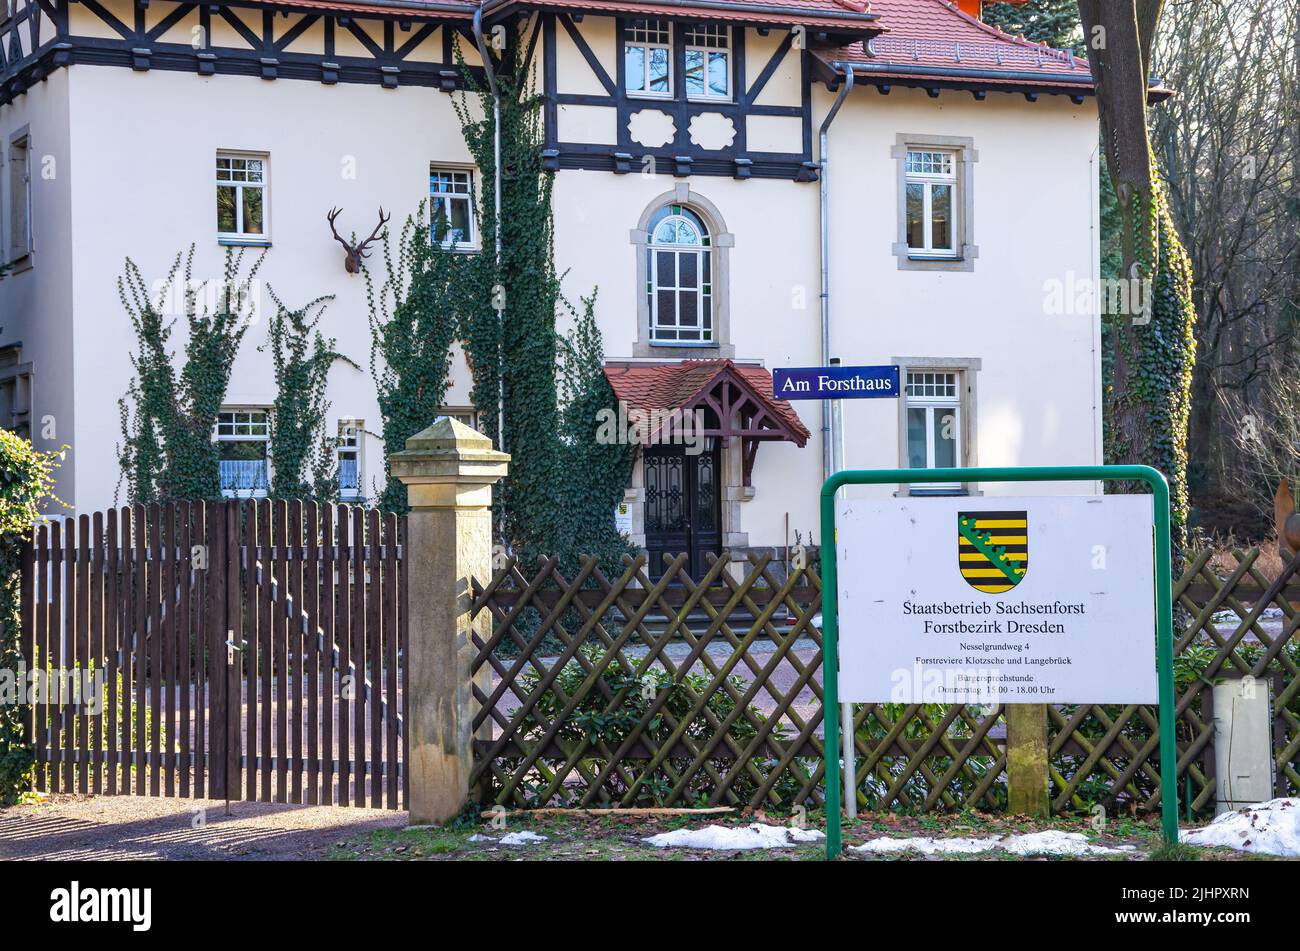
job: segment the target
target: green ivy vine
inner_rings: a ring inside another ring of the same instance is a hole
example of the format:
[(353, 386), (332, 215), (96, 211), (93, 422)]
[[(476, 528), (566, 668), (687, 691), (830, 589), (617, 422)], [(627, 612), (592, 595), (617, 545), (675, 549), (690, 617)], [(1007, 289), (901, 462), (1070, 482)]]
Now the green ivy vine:
[(393, 248), (388, 229), (384, 229), (382, 279), (377, 287), (368, 267), (364, 270), (372, 338), (370, 365), (382, 418), (386, 483), (378, 504), (382, 510), (404, 514), (409, 508), (405, 485), (391, 477), (391, 454), (404, 450), (407, 439), (431, 425), (443, 405), (448, 385), (452, 346), (459, 326), (457, 315), (464, 303), (466, 274), (473, 260), (445, 246), (445, 223), (431, 212), (428, 202), (422, 202), (415, 214), (407, 218)]
[[(527, 558), (537, 553), (554, 554), (571, 566), (581, 553), (614, 557), (628, 548), (614, 528), (614, 507), (623, 494), (632, 458), (628, 446), (600, 446), (595, 439), (599, 408), (617, 405), (603, 373), (603, 349), (594, 318), (594, 292), (579, 312), (563, 298), (554, 259), (553, 176), (542, 167), (543, 98), (519, 76), (519, 46), (513, 27), (496, 68), (500, 99), (501, 151), (501, 254), (499, 267), (493, 250), (496, 238), (492, 94), (466, 70), (467, 82), (482, 118), (475, 118), (468, 95), (455, 100), (463, 135), (483, 181), (477, 212), (484, 250), (472, 260), (460, 331), (473, 377), (472, 398), (487, 431), (513, 457), (510, 472), (495, 497), (497, 534), (511, 550)], [(571, 339), (558, 333), (557, 315), (566, 310), (575, 322)]]
[[(125, 397), (119, 400), (122, 441), (119, 447), (119, 460), (131, 503), (220, 497), (218, 448), (211, 435), (226, 393), (233, 363), (248, 326), (255, 277), (264, 259), (265, 250), (245, 269), (243, 249), (227, 251), (220, 285), (196, 285), (193, 279), (194, 245), (185, 253), (179, 251), (164, 281), (164, 295), (151, 294), (137, 265), (128, 257), (118, 283), (119, 298), (137, 337), (137, 352), (131, 356), (134, 372)], [(183, 313), (188, 326), (184, 365), (177, 371), (168, 343), (176, 320), (168, 314), (167, 291)]]
[(1189, 509), (1187, 444), (1195, 350), (1195, 312), (1192, 296), (1192, 267), (1169, 210), (1163, 182), (1157, 177), (1151, 201), (1134, 216), (1132, 238), (1142, 274), (1152, 275), (1150, 314), (1112, 316), (1107, 318), (1113, 351), (1110, 365), (1113, 382), (1106, 388), (1107, 462), (1152, 465), (1165, 474), (1170, 483), (1172, 537), (1176, 560), (1186, 548)]
[(359, 369), (356, 363), (336, 350), (337, 339), (325, 337), (318, 326), (331, 296), (322, 296), (297, 309), (288, 309), (268, 285), (268, 294), (276, 309), (268, 322), (268, 340), (258, 351), (270, 350), (273, 359), (276, 390), (270, 421), (270, 455), (272, 462), (271, 498), (337, 501), (339, 490), (335, 451), (338, 436), (327, 431), (327, 418), (331, 403), (325, 397), (329, 371), (339, 361)]
[[(61, 453), (36, 450), (30, 441), (6, 430), (0, 430), (0, 695), (9, 690), (21, 690), (26, 686), (16, 676), (23, 663), (21, 636), (21, 568), (23, 547), (29, 541), (33, 524), (40, 516), (42, 503), (52, 497), (53, 471), (59, 464)], [(0, 696), (0, 767), (0, 805), (11, 805), (30, 787), (34, 772), (35, 754), (28, 740), (26, 724), (31, 712), (29, 705)], [(15, 679), (7, 686), (3, 681), (6, 673)], [(14, 696), (14, 700), (23, 700), (26, 696)]]

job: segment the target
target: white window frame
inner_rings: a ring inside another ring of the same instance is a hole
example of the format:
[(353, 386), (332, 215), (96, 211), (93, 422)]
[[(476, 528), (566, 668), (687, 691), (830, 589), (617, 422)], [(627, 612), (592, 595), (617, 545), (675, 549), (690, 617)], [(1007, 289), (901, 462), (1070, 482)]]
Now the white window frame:
[[(32, 190), (31, 186), (32, 142), (29, 128), (25, 127), (10, 136), (6, 157), (9, 164), (5, 174), (9, 192), (8, 225), (9, 238), (7, 260), (10, 264), (20, 262), (29, 263), (34, 247), (32, 231)], [(14, 220), (21, 209), (22, 222)], [(21, 169), (21, 181), (15, 181)]]
[[(217, 238), (219, 243), (241, 245), (269, 245), (271, 241), (270, 180), (270, 155), (266, 153), (222, 149), (217, 151), (214, 160), (214, 200), (217, 194), (215, 189), (228, 186), (236, 189), (235, 209), (236, 213), (236, 231), (222, 232), (218, 224)], [(262, 178), (260, 182), (239, 181), (233, 178), (224, 179), (216, 164), (222, 160), (237, 161), (260, 161), (262, 165)], [(256, 188), (261, 191), (262, 205), (262, 233), (250, 233), (245, 230), (243, 218), (244, 214), (243, 191), (248, 188)]]
[[(705, 217), (697, 211), (683, 203), (673, 202), (668, 205), (670, 215), (656, 223), (652, 221), (647, 234), (647, 291), (649, 311), (649, 340), (652, 345), (690, 347), (717, 347), (714, 305), (718, 267), (713, 257), (714, 242)], [(664, 221), (680, 217), (700, 232), (701, 245), (655, 244), (655, 232)], [(681, 297), (683, 291), (696, 294), (700, 336), (698, 340), (671, 339), (660, 335), (661, 331), (675, 331), (680, 333)], [(660, 289), (674, 291), (676, 295), (678, 324), (661, 326), (659, 320), (659, 293)], [(697, 287), (684, 289), (678, 282), (681, 258), (692, 253), (697, 257)], [(673, 254), (676, 271), (671, 284), (660, 284), (658, 254), (665, 251)], [(700, 226), (681, 214), (681, 210), (689, 210)], [(704, 258), (709, 258), (708, 270), (709, 280), (705, 280)]]
[[(704, 92), (696, 94), (690, 93), (685, 74), (683, 80), (689, 101), (729, 102), (733, 100), (733, 60), (731, 56), (731, 44), (730, 27), (716, 23), (687, 27), (684, 32), (685, 44), (685, 68), (689, 73), (691, 53), (702, 53), (704, 74)], [(726, 91), (720, 94), (711, 92), (709, 80), (710, 73), (709, 68), (711, 57), (720, 54), (726, 63)]]
[[(213, 437), (215, 442), (259, 442), (265, 444), (265, 487), (260, 489), (221, 489), (223, 496), (229, 498), (266, 498), (272, 479), (272, 465), (270, 439), (271, 411), (270, 407), (254, 406), (224, 406), (219, 410), (218, 418), (213, 431)], [(265, 433), (261, 435), (229, 433), (222, 433), (222, 426), (258, 425), (250, 416), (258, 413), (262, 414), (264, 418), (261, 424), (265, 427)], [(233, 418), (227, 420), (222, 418), (228, 416)], [(249, 418), (240, 419), (241, 415)]]
[[(642, 88), (635, 91), (628, 86), (626, 71), (624, 79), (625, 92), (628, 97), (662, 100), (672, 99), (674, 95), (673, 28), (671, 21), (653, 18), (630, 21), (625, 28), (621, 52), (625, 71), (628, 48), (640, 48), (644, 50)], [(653, 49), (663, 49), (667, 55), (667, 79), (668, 89), (664, 91), (651, 91), (650, 55)]]
[[(946, 368), (907, 367), (905, 376), (906, 410), (904, 416), (905, 425), (912, 409), (921, 409), (925, 412), (926, 469), (936, 468), (935, 414), (946, 410), (952, 411), (954, 439), (954, 464), (959, 467), (963, 464), (963, 374), (959, 370)], [(955, 492), (961, 489), (960, 483), (918, 483), (918, 492)], [(907, 468), (914, 468), (911, 464), (910, 430), (905, 427), (904, 436)], [(947, 389), (951, 385), (951, 393), (934, 392), (940, 387)], [(921, 391), (914, 394), (914, 386)]]
[(351, 419), (339, 420), (339, 429), (336, 446), (336, 464), (340, 470), (345, 453), (350, 453), (356, 464), (356, 485), (350, 489), (345, 487), (339, 482), (339, 497), (341, 501), (355, 501), (364, 499), (364, 421)]
[[(470, 251), (479, 249), (479, 239), (475, 217), (475, 187), (474, 168), (466, 166), (431, 162), (429, 169), (430, 220), (432, 225), (432, 216), (435, 212), (433, 201), (444, 201), (450, 204), (454, 202), (464, 202), (466, 208), (467, 236), (461, 240), (454, 239), (449, 233), (444, 236), (442, 246), (447, 249)], [(434, 176), (462, 176), (466, 176), (466, 191), (440, 187), (435, 189)]]
[[(909, 245), (909, 253), (915, 256), (954, 259), (959, 256), (960, 250), (958, 219), (961, 199), (957, 172), (958, 156), (954, 150), (927, 146), (909, 147), (905, 161), (906, 165), (905, 186), (920, 185), (923, 191), (922, 227), (924, 243), (920, 248)], [(935, 186), (948, 186), (950, 190), (949, 246), (940, 248), (933, 245), (934, 225), (932, 205)], [(930, 169), (922, 170), (913, 167), (913, 155), (922, 163), (931, 162), (934, 156), (942, 162), (940, 171)]]

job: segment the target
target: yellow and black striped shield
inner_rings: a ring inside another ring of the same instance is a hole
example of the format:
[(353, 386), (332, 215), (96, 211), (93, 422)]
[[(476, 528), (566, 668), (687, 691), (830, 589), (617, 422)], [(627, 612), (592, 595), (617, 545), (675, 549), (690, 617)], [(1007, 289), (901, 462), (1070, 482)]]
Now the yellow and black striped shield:
[(1024, 577), (1028, 567), (1028, 533), (1027, 512), (1023, 511), (958, 512), (958, 555), (960, 572), (967, 583), (977, 590), (990, 594), (1000, 593), (1013, 589)]

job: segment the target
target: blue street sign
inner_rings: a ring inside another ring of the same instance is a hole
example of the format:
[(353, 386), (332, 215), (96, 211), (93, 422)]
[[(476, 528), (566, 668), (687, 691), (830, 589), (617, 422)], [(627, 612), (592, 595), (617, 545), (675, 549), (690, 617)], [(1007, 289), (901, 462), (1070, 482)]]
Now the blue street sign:
[(843, 366), (773, 369), (774, 398), (787, 400), (804, 399), (820, 400), (898, 397), (900, 393), (898, 365), (884, 366)]

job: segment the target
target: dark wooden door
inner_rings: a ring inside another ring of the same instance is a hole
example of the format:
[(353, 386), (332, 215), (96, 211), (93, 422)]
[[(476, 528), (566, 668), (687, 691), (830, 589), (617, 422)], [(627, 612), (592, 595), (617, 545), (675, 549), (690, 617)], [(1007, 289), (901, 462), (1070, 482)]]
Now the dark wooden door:
[(689, 455), (682, 446), (657, 446), (646, 449), (644, 456), (646, 545), (650, 561), (650, 577), (657, 580), (663, 573), (663, 555), (687, 554), (689, 575), (698, 581), (708, 569), (707, 553), (720, 553), (721, 546), (720, 487), (719, 456), (717, 447)]

